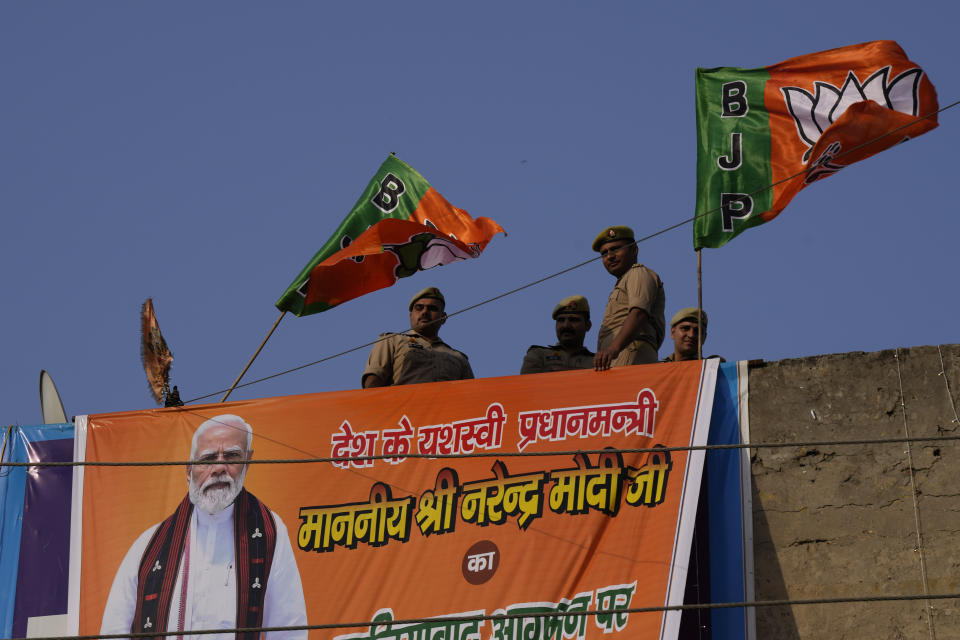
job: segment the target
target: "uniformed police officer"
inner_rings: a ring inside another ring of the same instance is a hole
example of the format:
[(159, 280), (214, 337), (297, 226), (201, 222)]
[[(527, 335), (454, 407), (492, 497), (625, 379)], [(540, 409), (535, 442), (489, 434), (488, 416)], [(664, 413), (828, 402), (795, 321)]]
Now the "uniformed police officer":
[(362, 388), (464, 379), (472, 379), (474, 376), (466, 355), (443, 342), (438, 336), (439, 328), (445, 321), (445, 299), (440, 290), (434, 287), (429, 287), (414, 295), (409, 304), (410, 331), (402, 333), (384, 333), (372, 348), (362, 378)]
[[(707, 334), (707, 314), (701, 310), (700, 317), (701, 321), (698, 326), (697, 317), (697, 307), (688, 307), (680, 310), (672, 317), (670, 325), (670, 334), (674, 344), (674, 349), (672, 353), (662, 360), (662, 362), (676, 362), (698, 359), (698, 338), (701, 345), (705, 342)], [(708, 358), (718, 358), (723, 361), (719, 356), (713, 355)]]
[(548, 347), (532, 345), (524, 357), (520, 373), (524, 374), (575, 369), (593, 369), (594, 354), (583, 346), (585, 334), (591, 327), (589, 306), (586, 297), (575, 295), (563, 299), (554, 308), (552, 316), (555, 321), (555, 327), (558, 344)]
[(656, 272), (637, 262), (638, 250), (632, 229), (623, 225), (605, 228), (592, 243), (593, 250), (600, 253), (605, 269), (617, 279), (614, 289), (610, 294), (598, 336), (598, 348), (594, 362), (595, 370), (604, 370), (614, 366), (653, 363), (658, 361), (657, 352), (664, 339), (665, 327), (665, 294), (662, 282)]

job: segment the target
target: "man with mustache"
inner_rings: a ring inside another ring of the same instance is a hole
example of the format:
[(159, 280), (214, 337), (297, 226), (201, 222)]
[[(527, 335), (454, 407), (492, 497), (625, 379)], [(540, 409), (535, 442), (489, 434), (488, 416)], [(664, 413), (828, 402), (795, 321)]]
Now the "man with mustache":
[[(144, 532), (130, 548), (117, 571), (104, 612), (100, 634), (181, 631), (188, 637), (190, 630), (293, 626), (308, 624), (301, 580), (284, 522), (243, 487), (247, 466), (238, 462), (252, 458), (252, 427), (238, 416), (225, 413), (203, 422), (194, 433), (189, 460), (200, 463), (186, 468), (189, 492), (171, 516)], [(306, 640), (307, 630), (266, 633), (270, 640)], [(196, 639), (260, 638), (258, 633), (197, 635)]]
[(637, 262), (638, 250), (632, 229), (625, 226), (612, 226), (599, 233), (592, 245), (593, 250), (599, 252), (605, 269), (617, 279), (615, 286), (609, 297), (601, 326), (598, 333), (598, 349), (594, 361), (595, 369), (599, 371), (615, 367), (658, 362), (657, 353), (664, 339), (665, 327), (665, 294), (663, 284), (656, 272)]
[(524, 374), (577, 369), (591, 369), (594, 365), (594, 354), (583, 346), (585, 334), (591, 327), (589, 306), (585, 296), (574, 295), (563, 299), (554, 308), (552, 316), (555, 321), (555, 328), (558, 344), (548, 347), (532, 345), (524, 357), (520, 373)]
[(362, 387), (366, 388), (474, 378), (467, 356), (443, 342), (438, 336), (439, 328), (446, 320), (444, 295), (435, 287), (429, 287), (415, 294), (409, 305), (410, 331), (402, 333), (384, 333), (372, 347), (365, 370), (362, 375)]

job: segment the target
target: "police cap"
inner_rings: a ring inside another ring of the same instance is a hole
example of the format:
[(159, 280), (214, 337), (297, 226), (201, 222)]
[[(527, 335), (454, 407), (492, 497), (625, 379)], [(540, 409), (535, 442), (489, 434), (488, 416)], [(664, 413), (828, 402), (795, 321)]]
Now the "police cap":
[(608, 242), (616, 240), (628, 240), (632, 242), (635, 240), (634, 232), (630, 227), (624, 226), (613, 226), (605, 229), (597, 236), (592, 245), (592, 249), (597, 252), (601, 251), (601, 246)]
[(573, 295), (565, 298), (556, 305), (552, 313), (552, 318), (555, 320), (560, 313), (575, 313), (583, 315), (588, 321), (590, 316), (589, 304), (586, 298), (580, 295)]
[[(697, 313), (698, 309), (695, 307), (688, 307), (680, 310), (672, 317), (670, 324), (671, 328), (684, 321), (697, 322)], [(702, 316), (702, 326), (705, 331), (707, 327), (707, 315), (705, 311), (701, 311)]]
[(432, 298), (440, 300), (445, 308), (445, 300), (443, 295), (437, 287), (428, 287), (417, 293), (410, 301), (408, 311), (412, 311), (413, 306), (420, 298)]

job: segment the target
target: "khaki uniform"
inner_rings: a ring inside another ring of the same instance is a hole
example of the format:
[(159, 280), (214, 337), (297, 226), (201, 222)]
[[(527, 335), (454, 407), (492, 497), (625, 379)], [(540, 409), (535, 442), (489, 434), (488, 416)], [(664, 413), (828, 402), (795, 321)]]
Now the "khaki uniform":
[(579, 369), (594, 369), (594, 354), (584, 347), (573, 353), (565, 350), (559, 345), (548, 347), (533, 345), (528, 350), (524, 358), (520, 372), (522, 374), (526, 374)]
[(630, 342), (613, 361), (612, 366), (653, 363), (658, 362), (657, 353), (664, 339), (665, 331), (665, 295), (663, 285), (658, 275), (650, 269), (640, 264), (635, 264), (618, 279), (613, 290), (610, 294), (598, 336), (598, 350), (603, 350), (611, 344), (625, 321), (627, 316), (632, 308), (640, 308), (646, 312), (646, 320), (642, 323)]
[(362, 378), (369, 374), (375, 374), (387, 385), (399, 385), (475, 378), (466, 355), (448, 345), (441, 340), (431, 341), (411, 330), (402, 334), (390, 333), (380, 334), (382, 339), (373, 345)]

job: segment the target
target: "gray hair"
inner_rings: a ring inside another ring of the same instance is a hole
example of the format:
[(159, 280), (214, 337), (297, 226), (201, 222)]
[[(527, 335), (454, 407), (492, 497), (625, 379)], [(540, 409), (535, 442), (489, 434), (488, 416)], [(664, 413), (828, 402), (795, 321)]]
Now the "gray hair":
[(249, 455), (252, 444), (252, 427), (239, 416), (232, 414), (223, 414), (207, 420), (200, 425), (196, 430), (193, 435), (190, 454), (190, 461), (195, 460), (198, 439), (201, 434), (212, 427), (219, 426), (225, 426), (240, 430), (244, 430), (246, 434), (246, 442), (245, 453)]

